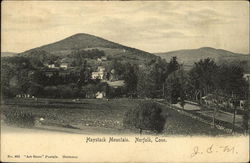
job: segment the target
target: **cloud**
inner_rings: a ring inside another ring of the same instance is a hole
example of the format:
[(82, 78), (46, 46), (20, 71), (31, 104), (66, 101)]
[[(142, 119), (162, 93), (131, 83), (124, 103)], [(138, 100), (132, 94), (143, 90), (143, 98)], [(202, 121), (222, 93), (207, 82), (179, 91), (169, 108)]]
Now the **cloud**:
[(6, 49), (6, 51), (22, 51), (55, 41), (79, 32), (92, 34), (120, 43), (131, 46), (140, 48), (149, 52), (175, 50), (177, 50), (172, 48), (193, 48), (199, 46), (212, 46), (232, 50), (237, 49), (238, 52), (244, 52), (248, 51), (249, 37), (249, 12), (248, 3), (238, 2), (199, 2), (179, 2), (147, 1), (141, 2), (137, 1), (133, 2), (128, 1), (122, 2), (110, 2), (106, 1), (102, 2), (88, 2), (72, 1), (68, 2), (64, 1), (60, 2), (51, 1), (41, 2), (17, 2), (3, 2), (3, 9), (2, 34), (4, 38), (4, 45), (2, 49)]
[(226, 15), (221, 14), (218, 12), (212, 9), (204, 9), (200, 10), (196, 10), (198, 11), (193, 10), (187, 11), (185, 14), (184, 19), (186, 19), (187, 23), (190, 24), (195, 25), (199, 25), (204, 26), (202, 25), (219, 24), (227, 24), (231, 22), (232, 18)]

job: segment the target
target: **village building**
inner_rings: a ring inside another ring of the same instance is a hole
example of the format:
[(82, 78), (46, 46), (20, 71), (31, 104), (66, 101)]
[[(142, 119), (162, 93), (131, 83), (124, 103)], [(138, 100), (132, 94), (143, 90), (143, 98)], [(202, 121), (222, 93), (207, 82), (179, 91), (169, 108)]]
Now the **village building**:
[(91, 78), (94, 79), (99, 79), (103, 80), (105, 76), (105, 68), (101, 66), (99, 66), (96, 72), (92, 72)]
[(58, 69), (59, 68), (59, 64), (54, 62), (50, 62), (48, 63), (44, 63), (44, 67), (45, 66), (51, 69)]
[(98, 91), (96, 94), (96, 98), (98, 99), (102, 99), (102, 98), (106, 97), (106, 93), (102, 91), (103, 92)]
[(56, 67), (55, 64), (48, 64), (48, 68), (55, 68)]
[(101, 61), (107, 61), (107, 57), (106, 56), (102, 56), (104, 57), (101, 57)]
[(73, 62), (72, 58), (71, 58), (65, 57), (67, 58), (63, 58), (60, 62), (60, 68), (66, 69), (70, 68), (72, 62)]
[(104, 56), (100, 58), (97, 58), (97, 61), (100, 63), (104, 61), (107, 61), (107, 57), (105, 56)]
[(99, 72), (92, 72), (91, 78), (94, 79), (98, 79), (99, 77)]
[(69, 63), (61, 63), (60, 67), (64, 69), (67, 69), (69, 67)]
[(244, 72), (243, 77), (246, 81), (250, 81), (250, 73), (245, 73)]
[(97, 58), (98, 63), (99, 62), (102, 62), (102, 59), (101, 58)]

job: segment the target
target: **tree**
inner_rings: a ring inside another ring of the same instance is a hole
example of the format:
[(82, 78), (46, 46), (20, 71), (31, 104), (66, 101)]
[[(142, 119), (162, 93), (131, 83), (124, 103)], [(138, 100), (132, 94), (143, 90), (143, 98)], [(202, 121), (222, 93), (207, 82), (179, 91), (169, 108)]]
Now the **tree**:
[(132, 128), (136, 128), (140, 130), (140, 133), (142, 133), (142, 130), (148, 130), (159, 133), (163, 131), (165, 125), (166, 119), (166, 117), (162, 115), (162, 111), (161, 107), (157, 104), (153, 102), (142, 102), (144, 103), (140, 103), (135, 109), (131, 109), (127, 112), (126, 112), (123, 123), (124, 125), (124, 127)]
[(80, 70), (78, 82), (78, 87), (80, 88), (88, 83), (91, 77), (91, 73), (89, 68), (87, 66), (87, 61), (85, 60), (83, 64), (80, 66)]
[(157, 91), (157, 83), (156, 85), (157, 79), (157, 73), (155, 68), (153, 67), (149, 67), (145, 68), (142, 68), (139, 70), (138, 77), (137, 91), (139, 96), (142, 97), (148, 97), (152, 98), (156, 97), (157, 93), (160, 93), (158, 92)]
[(55, 86), (48, 86), (44, 87), (44, 88), (43, 92), (44, 90), (44, 95), (47, 97), (51, 98), (55, 98), (59, 97), (59, 91), (57, 87)]
[(13, 78), (16, 74), (17, 73), (16, 70), (16, 66), (13, 64), (8, 62), (4, 59), (2, 59), (1, 74), (1, 85), (2, 93), (3, 97), (13, 97), (15, 95), (11, 89), (10, 82), (11, 78)]
[(218, 71), (214, 74), (214, 84), (217, 90), (221, 92), (219, 93), (230, 96), (233, 94), (238, 98), (245, 99), (247, 95), (248, 91), (248, 87), (247, 83), (243, 77), (243, 69), (240, 65), (230, 64), (223, 64), (218, 67)]
[(166, 87), (166, 96), (168, 100), (172, 103), (176, 103), (179, 101), (182, 107), (184, 107), (185, 103), (184, 101), (186, 98), (187, 92), (189, 85), (189, 77), (187, 73), (185, 73), (183, 69), (181, 69), (171, 73), (168, 77), (165, 83)]
[(42, 96), (43, 89), (42, 85), (35, 83), (32, 82), (32, 84), (31, 82), (27, 92), (29, 94), (32, 96), (36, 96), (37, 97)]
[(14, 96), (18, 94), (21, 94), (26, 93), (29, 86), (29, 81), (30, 83), (28, 76), (29, 71), (33, 69), (33, 68), (28, 58), (24, 57), (16, 56), (18, 57), (14, 57), (4, 58), (2, 61), (1, 78), (2, 76), (1, 87), (2, 85), (3, 96), (13, 97)]
[(138, 70), (137, 66), (129, 64), (126, 65), (126, 70), (124, 76), (124, 80), (126, 89), (128, 94), (135, 94), (137, 86), (138, 78), (136, 73), (138, 73), (135, 71), (139, 71)]
[[(194, 67), (190, 70), (189, 74), (190, 78), (190, 85), (191, 83), (194, 90), (195, 98), (197, 100), (201, 98), (203, 96), (208, 94), (209, 93), (213, 92), (214, 88), (215, 90), (214, 80), (214, 76), (218, 70), (218, 66), (216, 64), (212, 59), (209, 58), (203, 59), (202, 58), (199, 62), (195, 63)], [(200, 97), (197, 96), (199, 93)]]
[(138, 73), (138, 81), (137, 88), (138, 94), (142, 97), (149, 97), (153, 98), (162, 97), (163, 92), (164, 84), (167, 74), (167, 69), (166, 71), (167, 65), (167, 63), (159, 58), (155, 59), (157, 60), (152, 60), (143, 67), (140, 67)]
[(243, 122), (242, 127), (243, 125), (244, 133), (247, 134), (249, 128), (248, 121), (249, 123), (250, 109), (250, 102), (249, 101), (245, 101), (244, 106), (244, 107)]
[(117, 79), (118, 80), (124, 79), (124, 72), (126, 71), (126, 67), (125, 69), (126, 62), (125, 64), (121, 62), (122, 61), (118, 61), (118, 59), (113, 59), (115, 60), (112, 60), (108, 67), (107, 71), (111, 73), (113, 77)]
[(41, 71), (37, 70), (38, 71), (34, 71), (30, 76), (31, 80), (30, 81), (34, 83), (36, 83), (42, 85), (46, 85), (47, 83), (46, 82), (46, 78), (45, 74)]
[(169, 64), (168, 63), (167, 69), (167, 73), (168, 75), (175, 71), (179, 69), (180, 66), (177, 60), (177, 57), (172, 57)]
[(30, 57), (30, 62), (32, 66), (32, 67), (37, 68), (43, 67), (44, 65), (43, 64), (38, 58), (32, 57), (31, 59)]

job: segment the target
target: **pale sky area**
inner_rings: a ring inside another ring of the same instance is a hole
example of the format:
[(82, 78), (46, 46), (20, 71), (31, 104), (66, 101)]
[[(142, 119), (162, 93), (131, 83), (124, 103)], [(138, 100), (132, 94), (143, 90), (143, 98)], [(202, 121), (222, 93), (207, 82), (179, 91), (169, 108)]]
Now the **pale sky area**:
[(2, 27), (1, 35), (2, 51), (16, 52), (20, 52), (60, 40), (77, 33), (86, 33), (95, 35), (111, 41), (150, 52), (163, 52), (182, 49), (188, 49), (204, 47), (204, 46), (218, 48), (240, 53), (245, 53), (249, 54), (249, 4), (247, 1), (243, 2), (230, 1), (212, 2), (196, 1), (183, 2), (179, 1), (159, 2), (130, 2), (113, 2), (109, 1), (103, 2), (97, 2), (63, 1), (57, 2), (53, 1), (37, 2), (34, 1), (30, 2), (26, 1), (19, 2), (14, 1), (10, 2), (2, 2)]

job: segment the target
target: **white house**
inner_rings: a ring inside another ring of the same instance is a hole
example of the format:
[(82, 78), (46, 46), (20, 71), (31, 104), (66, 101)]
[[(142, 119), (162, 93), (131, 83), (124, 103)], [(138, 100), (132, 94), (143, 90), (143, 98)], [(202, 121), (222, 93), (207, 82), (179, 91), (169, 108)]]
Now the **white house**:
[(96, 98), (99, 99), (101, 99), (105, 97), (105, 93), (103, 92), (99, 92), (99, 90), (96, 94)]
[(245, 80), (250, 81), (250, 73), (244, 73), (243, 76), (244, 79), (245, 77)]
[(70, 66), (69, 65), (68, 63), (61, 63), (60, 67), (66, 69)]
[(106, 56), (102, 56), (104, 57), (101, 57), (102, 62), (103, 61), (107, 61), (107, 57)]
[(104, 78), (105, 72), (105, 68), (101, 66), (99, 66), (98, 69), (98, 71), (94, 72), (92, 72), (91, 78), (94, 79), (99, 79), (103, 80)]
[(107, 57), (105, 56), (104, 56), (100, 58), (97, 58), (97, 60), (98, 62), (107, 61)]
[(102, 66), (98, 66), (98, 71), (100, 72), (104, 72), (105, 70), (106, 69)]
[(51, 68), (55, 68), (55, 64), (48, 64), (48, 67)]
[(98, 79), (99, 77), (99, 72), (92, 72), (91, 78), (94, 79)]

